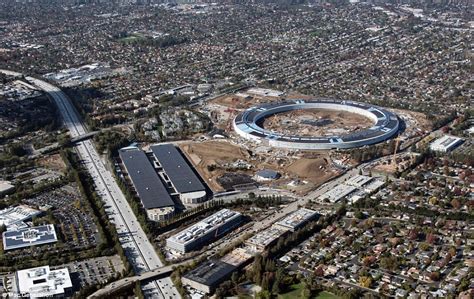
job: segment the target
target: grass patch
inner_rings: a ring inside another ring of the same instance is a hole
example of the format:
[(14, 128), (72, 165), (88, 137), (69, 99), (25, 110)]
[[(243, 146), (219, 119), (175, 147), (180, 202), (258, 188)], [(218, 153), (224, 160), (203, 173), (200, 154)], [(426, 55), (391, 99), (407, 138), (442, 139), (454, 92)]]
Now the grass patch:
[(302, 293), (302, 291), (304, 287), (303, 283), (297, 283), (299, 284), (295, 284), (291, 285), (288, 292), (281, 294), (278, 295), (278, 299), (286, 299), (303, 298)]
[(329, 292), (323, 291), (321, 292), (314, 297), (314, 299), (338, 299), (341, 298)]
[[(290, 286), (288, 292), (284, 293), (278, 295), (278, 299), (297, 299), (304, 298), (302, 292), (304, 288), (304, 284), (302, 283), (297, 283), (299, 284), (294, 284)], [(341, 298), (329, 292), (323, 291), (312, 297), (310, 298), (315, 299), (339, 299)]]

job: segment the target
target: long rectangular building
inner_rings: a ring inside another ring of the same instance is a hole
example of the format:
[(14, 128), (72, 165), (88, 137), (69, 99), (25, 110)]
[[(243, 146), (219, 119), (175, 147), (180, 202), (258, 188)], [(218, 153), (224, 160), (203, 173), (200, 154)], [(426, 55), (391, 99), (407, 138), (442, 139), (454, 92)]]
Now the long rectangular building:
[(191, 204), (192, 203), (198, 203), (206, 200), (206, 189), (196, 174), (175, 146), (171, 144), (161, 144), (157, 145), (151, 146), (151, 150), (156, 160), (157, 165), (163, 169), (165, 181), (171, 185), (175, 189), (183, 203)]
[(141, 202), (147, 213), (148, 218), (155, 221), (161, 221), (169, 218), (175, 212), (175, 205), (166, 188), (146, 155), (141, 149), (124, 149), (119, 151), (120, 158), (124, 166)]
[(238, 212), (233, 211), (226, 209), (222, 209), (216, 213), (193, 225), (167, 239), (167, 247), (181, 253), (185, 253), (199, 248), (207, 244), (212, 240), (216, 239), (239, 225), (242, 221), (242, 215)]

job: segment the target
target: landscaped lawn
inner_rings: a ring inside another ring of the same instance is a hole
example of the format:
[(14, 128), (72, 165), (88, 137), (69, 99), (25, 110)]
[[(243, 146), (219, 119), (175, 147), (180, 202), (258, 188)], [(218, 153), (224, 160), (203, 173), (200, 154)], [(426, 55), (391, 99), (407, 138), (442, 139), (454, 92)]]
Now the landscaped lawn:
[[(295, 284), (291, 286), (289, 291), (286, 293), (280, 294), (278, 295), (278, 299), (294, 299), (303, 298), (302, 294), (301, 294), (304, 287), (303, 283), (298, 283), (300, 284)], [(322, 292), (321, 292), (317, 295), (312, 298), (314, 299), (339, 299), (339, 297), (331, 293), (324, 291)]]
[(321, 292), (315, 297), (313, 298), (316, 299), (339, 299), (339, 297), (331, 293), (324, 291), (322, 292)]
[(297, 284), (295, 284), (290, 287), (290, 291), (286, 293), (278, 295), (278, 299), (287, 299), (302, 298), (301, 293), (304, 287), (302, 282)]

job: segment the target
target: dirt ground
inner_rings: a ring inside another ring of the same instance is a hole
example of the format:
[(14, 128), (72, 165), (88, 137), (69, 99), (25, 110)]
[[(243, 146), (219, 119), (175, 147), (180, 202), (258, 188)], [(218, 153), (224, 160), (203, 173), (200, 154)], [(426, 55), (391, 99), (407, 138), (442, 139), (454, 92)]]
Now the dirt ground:
[[(277, 158), (275, 153), (265, 154), (261, 154), (251, 157), (248, 151), (245, 149), (226, 141), (211, 140), (202, 142), (192, 142), (184, 144), (180, 144), (180, 147), (212, 190), (215, 191), (224, 191), (224, 189), (216, 180), (226, 173), (238, 173), (253, 176), (255, 172), (261, 169), (271, 169), (280, 173), (282, 178), (276, 181), (266, 183), (276, 187), (280, 186), (286, 188), (286, 184), (293, 180), (308, 181), (306, 188), (299, 188), (306, 192), (315, 187), (320, 185), (337, 174), (336, 169), (331, 164), (327, 153), (317, 153), (303, 154), (302, 158), (290, 156), (283, 156), (286, 158)], [(253, 166), (249, 169), (229, 170), (226, 165), (240, 160)]]
[(287, 171), (289, 175), (293, 175), (305, 180), (309, 181), (315, 185), (319, 185), (325, 182), (336, 174), (336, 172), (332, 166), (328, 162), (327, 158), (322, 156), (315, 158), (303, 158), (296, 160), (288, 166)]
[(369, 127), (373, 125), (373, 122), (369, 119), (358, 114), (343, 111), (314, 109), (309, 109), (307, 110), (299, 110), (276, 114), (264, 120), (263, 127), (269, 130), (280, 132), (287, 134), (305, 136), (321, 136), (337, 134), (340, 130), (338, 129), (345, 129), (345, 131), (355, 132)]
[(212, 190), (217, 191), (223, 191), (223, 189), (216, 181), (217, 177), (221, 176), (225, 171), (217, 168), (215, 171), (209, 171), (208, 166), (215, 165), (221, 165), (234, 162), (238, 160), (248, 161), (249, 155), (246, 150), (225, 141), (207, 141), (205, 142), (195, 142), (187, 144), (181, 144), (180, 146), (181, 150), (185, 153)]
[(273, 97), (259, 97), (250, 95), (247, 97), (240, 96), (237, 94), (232, 95), (225, 95), (217, 98), (211, 101), (210, 103), (230, 108), (235, 109), (242, 110), (247, 109), (254, 106), (275, 101), (281, 101), (283, 98)]
[(64, 162), (59, 154), (55, 154), (51, 155), (48, 155), (38, 160), (39, 165), (40, 165), (46, 168), (57, 171), (64, 172), (66, 171), (66, 166)]
[(403, 171), (407, 169), (415, 162), (416, 156), (415, 154), (407, 153), (398, 153), (396, 156), (396, 164), (392, 163), (393, 156), (387, 157), (375, 165), (374, 164), (372, 170), (378, 173), (390, 174), (394, 174), (397, 170), (399, 171)]

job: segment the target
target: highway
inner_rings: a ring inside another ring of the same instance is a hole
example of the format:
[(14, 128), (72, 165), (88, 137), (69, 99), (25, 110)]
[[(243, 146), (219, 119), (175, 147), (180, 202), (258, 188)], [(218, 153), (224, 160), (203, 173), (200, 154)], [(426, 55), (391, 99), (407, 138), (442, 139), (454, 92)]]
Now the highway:
[(123, 278), (119, 280), (113, 282), (109, 284), (98, 290), (91, 295), (87, 297), (88, 299), (97, 298), (109, 298), (119, 291), (134, 284), (135, 282), (147, 280), (155, 277), (156, 276), (169, 276), (172, 271), (176, 265), (166, 266), (152, 270), (150, 271), (136, 276)]
[[(128, 259), (137, 275), (148, 272), (157, 268), (161, 268), (163, 264), (159, 258), (152, 244), (148, 239), (135, 216), (124, 195), (116, 182), (112, 173), (107, 170), (105, 166), (93, 144), (90, 140), (86, 140), (76, 144), (76, 150), (94, 181), (96, 190), (101, 197), (105, 204), (107, 213), (110, 220), (115, 226), (119, 237), (119, 241)], [(88, 133), (87, 129), (82, 122), (77, 112), (68, 98), (60, 89), (50, 84), (32, 77), (26, 77), (27, 80), (51, 96), (58, 107), (65, 125), (70, 133), (72, 139)], [(146, 298), (181, 298), (176, 288), (169, 277), (168, 277), (147, 282), (141, 286)], [(0, 70), (0, 72), (11, 75), (22, 75), (14, 72)]]

